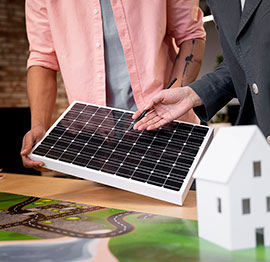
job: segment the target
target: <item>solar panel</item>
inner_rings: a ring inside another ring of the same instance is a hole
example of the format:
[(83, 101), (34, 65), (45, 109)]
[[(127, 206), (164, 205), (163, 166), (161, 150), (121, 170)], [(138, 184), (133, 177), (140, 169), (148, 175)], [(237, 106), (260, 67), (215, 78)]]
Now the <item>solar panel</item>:
[(129, 129), (133, 122), (132, 112), (79, 102), (73, 102), (49, 130), (44, 137), (33, 149), (30, 155), (30, 159), (43, 161), (47, 168), (79, 177), (152, 197), (177, 204), (182, 205), (193, 180), (192, 175), (199, 160), (212, 138), (212, 128), (204, 126), (174, 121), (155, 131), (141, 131)]

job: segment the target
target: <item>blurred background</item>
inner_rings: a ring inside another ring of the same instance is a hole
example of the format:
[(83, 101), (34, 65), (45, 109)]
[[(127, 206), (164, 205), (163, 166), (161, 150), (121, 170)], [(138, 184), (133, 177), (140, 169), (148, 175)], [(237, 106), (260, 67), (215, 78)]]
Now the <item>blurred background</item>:
[[(25, 173), (40, 174), (33, 170), (26, 169), (21, 165), (20, 151), (22, 139), (24, 135), (30, 128), (30, 113), (26, 90), (26, 63), (28, 55), (28, 43), (26, 34), (25, 23), (24, 0), (0, 0), (0, 115), (1, 119), (0, 138), (0, 169), (4, 172)], [(210, 21), (204, 23), (207, 34), (206, 48), (203, 62), (199, 78), (205, 74), (214, 70), (217, 65), (222, 61), (222, 51), (218, 41), (218, 37), (214, 22), (210, 18)], [(237, 110), (237, 102), (233, 102), (220, 111), (210, 122), (229, 122), (234, 123)], [(68, 103), (62, 80), (60, 74), (58, 76), (58, 91), (57, 104), (54, 112), (53, 121), (66, 109)], [(207, 17), (211, 15), (205, 0), (200, 0), (200, 6), (204, 13)]]

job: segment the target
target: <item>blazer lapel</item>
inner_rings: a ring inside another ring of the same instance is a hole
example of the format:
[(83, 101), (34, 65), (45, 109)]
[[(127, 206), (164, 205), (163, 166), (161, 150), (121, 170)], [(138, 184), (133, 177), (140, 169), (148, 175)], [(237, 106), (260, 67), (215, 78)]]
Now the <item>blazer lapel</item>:
[(246, 0), (245, 3), (244, 10), (243, 10), (241, 18), (238, 32), (236, 36), (237, 39), (245, 27), (249, 20), (252, 16), (252, 15), (255, 11), (258, 6), (262, 0)]

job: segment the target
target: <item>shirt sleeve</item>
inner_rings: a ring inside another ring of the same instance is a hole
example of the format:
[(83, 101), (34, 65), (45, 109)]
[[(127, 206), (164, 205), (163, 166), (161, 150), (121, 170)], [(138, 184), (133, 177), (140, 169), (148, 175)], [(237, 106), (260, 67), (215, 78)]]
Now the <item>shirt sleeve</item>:
[(26, 0), (25, 8), (26, 18), (26, 25), (27, 35), (29, 43), (29, 48), (30, 54), (27, 63), (27, 69), (35, 65), (44, 67), (59, 71), (59, 66), (54, 48), (50, 27), (48, 17), (46, 5), (46, 0)]
[(236, 97), (234, 86), (230, 72), (227, 66), (225, 61), (220, 64), (218, 68), (213, 72), (207, 74), (200, 79), (188, 85), (198, 94), (201, 99), (204, 105), (194, 108), (195, 113), (199, 116), (200, 119), (206, 122), (210, 120), (216, 113), (232, 99)]
[(167, 0), (167, 14), (168, 34), (174, 38), (178, 47), (185, 41), (193, 39), (200, 38), (205, 39), (206, 35), (203, 25), (202, 17), (203, 19), (203, 13), (199, 7), (199, 0)]

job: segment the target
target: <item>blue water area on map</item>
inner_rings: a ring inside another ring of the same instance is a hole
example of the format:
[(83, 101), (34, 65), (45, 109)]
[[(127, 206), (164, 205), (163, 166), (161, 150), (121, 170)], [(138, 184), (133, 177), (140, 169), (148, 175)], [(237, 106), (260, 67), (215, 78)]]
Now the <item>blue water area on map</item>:
[(71, 239), (73, 240), (54, 241), (52, 240), (47, 242), (37, 243), (29, 242), (28, 244), (25, 240), (23, 243), (19, 243), (3, 244), (0, 247), (0, 262), (16, 262), (20, 261), (35, 262), (70, 262), (85, 261), (94, 257), (95, 253), (95, 244), (97, 240), (89, 239)]

